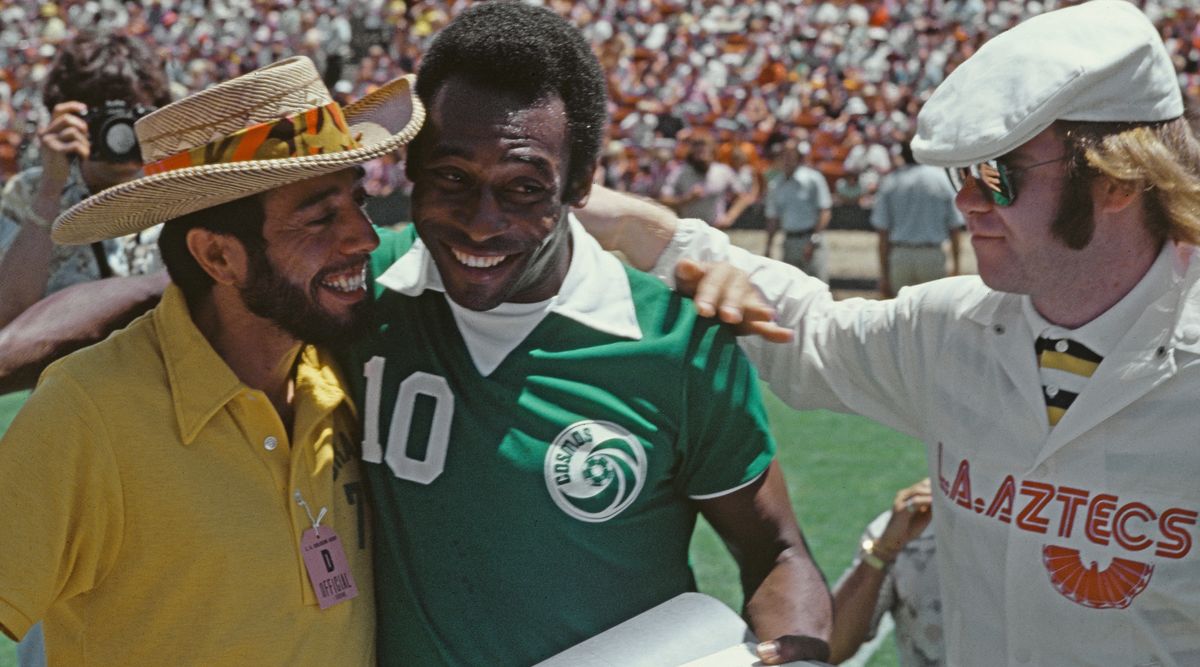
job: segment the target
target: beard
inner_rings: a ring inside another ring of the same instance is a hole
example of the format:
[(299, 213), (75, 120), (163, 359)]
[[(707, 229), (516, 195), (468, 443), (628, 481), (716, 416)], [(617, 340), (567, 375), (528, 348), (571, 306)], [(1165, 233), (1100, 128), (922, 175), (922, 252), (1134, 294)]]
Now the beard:
[[(306, 343), (324, 345), (352, 340), (360, 336), (367, 328), (372, 300), (367, 298), (355, 304), (347, 316), (337, 316), (320, 306), (317, 295), (318, 286), (324, 276), (345, 270), (345, 266), (325, 270), (313, 278), (307, 291), (291, 282), (281, 274), (267, 256), (263, 248), (248, 249), (249, 272), (247, 285), (238, 289), (246, 308), (256, 315), (268, 320), (297, 340)], [(359, 263), (366, 259), (366, 255), (354, 262)]]

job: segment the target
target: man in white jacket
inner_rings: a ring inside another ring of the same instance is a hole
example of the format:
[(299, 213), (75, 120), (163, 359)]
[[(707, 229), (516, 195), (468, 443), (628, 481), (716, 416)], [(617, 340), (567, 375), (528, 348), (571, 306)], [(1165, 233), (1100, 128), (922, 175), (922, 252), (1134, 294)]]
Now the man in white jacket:
[[(632, 260), (671, 280), (678, 259), (727, 260), (745, 271), (797, 337), (787, 346), (749, 338), (742, 343), (775, 393), (795, 407), (858, 412), (920, 439), (928, 446), (948, 661), (955, 665), (1200, 665), (1200, 549), (1195, 548), (1200, 500), (1200, 272), (1200, 146), (1186, 120), (1175, 70), (1152, 24), (1131, 3), (1098, 0), (1036, 17), (994, 38), (951, 74), (922, 109), (914, 150), (919, 161), (948, 168), (960, 189), (956, 201), (970, 230), (981, 276), (950, 278), (902, 290), (894, 301), (833, 301), (826, 285), (785, 265), (733, 248), (722, 234), (700, 223), (652, 214), (658, 225), (613, 224), (593, 226), (603, 243), (629, 251)], [(702, 313), (723, 302), (703, 286), (696, 299)]]

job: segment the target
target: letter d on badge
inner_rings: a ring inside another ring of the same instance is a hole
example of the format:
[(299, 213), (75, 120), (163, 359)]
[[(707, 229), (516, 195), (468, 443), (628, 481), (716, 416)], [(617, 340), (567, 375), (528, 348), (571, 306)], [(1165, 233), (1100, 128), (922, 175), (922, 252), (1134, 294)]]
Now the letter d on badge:
[(323, 526), (318, 528), (310, 528), (304, 532), (301, 542), (302, 555), (311, 584), (316, 595), (321, 609), (352, 599), (358, 595), (357, 587), (348, 566), (348, 562), (338, 535), (329, 527)]

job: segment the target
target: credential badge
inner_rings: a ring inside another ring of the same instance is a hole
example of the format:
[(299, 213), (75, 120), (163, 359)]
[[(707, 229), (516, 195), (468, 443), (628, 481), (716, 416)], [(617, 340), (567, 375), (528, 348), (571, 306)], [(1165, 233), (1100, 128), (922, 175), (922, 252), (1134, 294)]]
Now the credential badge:
[(572, 517), (585, 522), (604, 522), (614, 517), (634, 502), (644, 485), (647, 467), (646, 454), (642, 443), (627, 429), (607, 421), (583, 420), (568, 426), (553, 441), (547, 451), (544, 464), (544, 476), (551, 497), (559, 508)]

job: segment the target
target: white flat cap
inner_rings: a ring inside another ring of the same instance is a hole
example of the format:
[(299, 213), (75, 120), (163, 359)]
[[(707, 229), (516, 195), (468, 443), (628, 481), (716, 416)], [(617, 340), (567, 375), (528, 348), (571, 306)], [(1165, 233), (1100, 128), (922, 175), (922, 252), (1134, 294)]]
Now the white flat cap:
[(1096, 0), (1043, 14), (1026, 21), (988, 41), (944, 80), (918, 114), (918, 132), (911, 145), (918, 162), (944, 167), (961, 167), (1002, 156), (1035, 137), (1057, 120), (1105, 122), (1150, 122), (1174, 119), (1184, 114), (1183, 102), (1176, 71), (1156, 29), (1142, 12), (1125, 0)]

